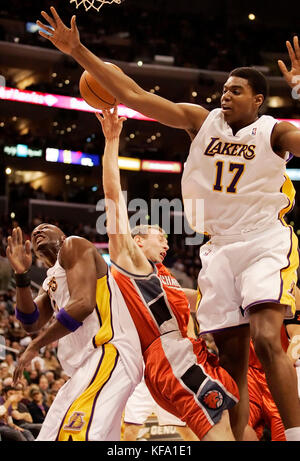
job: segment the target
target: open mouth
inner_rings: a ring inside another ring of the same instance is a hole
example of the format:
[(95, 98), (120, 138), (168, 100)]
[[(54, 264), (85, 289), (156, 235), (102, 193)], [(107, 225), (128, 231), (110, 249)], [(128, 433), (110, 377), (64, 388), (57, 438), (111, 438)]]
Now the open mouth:
[(43, 241), (45, 237), (41, 235), (40, 235), (36, 237), (36, 241), (35, 239), (37, 245), (42, 241)]
[(232, 108), (228, 106), (222, 106), (222, 111), (224, 112), (228, 112), (232, 110)]
[(165, 259), (166, 253), (166, 252), (161, 252), (160, 255), (163, 261), (164, 257)]

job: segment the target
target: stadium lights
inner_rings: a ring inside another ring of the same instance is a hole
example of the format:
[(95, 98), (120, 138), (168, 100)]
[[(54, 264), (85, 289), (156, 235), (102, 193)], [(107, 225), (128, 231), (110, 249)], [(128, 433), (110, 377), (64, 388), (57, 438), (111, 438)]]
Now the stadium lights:
[[(78, 98), (53, 94), (25, 90), (21, 90), (16, 88), (2, 87), (0, 85), (0, 100), (6, 100), (27, 103), (45, 106), (87, 112), (95, 113), (97, 110), (88, 105), (82, 98)], [(118, 107), (118, 111), (119, 115), (131, 119), (154, 121), (152, 119), (147, 117), (134, 110), (128, 108), (121, 104)]]
[[(21, 102), (40, 105), (44, 106), (61, 108), (66, 109), (93, 113), (98, 111), (91, 107), (81, 98), (72, 97), (53, 94), (30, 91), (0, 86), (0, 99), (12, 101)], [(156, 121), (153, 119), (145, 116), (136, 111), (132, 110), (121, 104), (118, 107), (118, 114), (127, 118), (148, 121)], [(278, 119), (278, 121), (287, 121), (300, 128), (300, 119)], [(208, 103), (212, 102), (212, 98), (208, 96), (206, 100)], [(4, 127), (4, 122), (0, 122), (0, 127)], [(72, 129), (76, 128), (76, 124), (72, 124)], [(57, 125), (54, 121), (53, 126)]]

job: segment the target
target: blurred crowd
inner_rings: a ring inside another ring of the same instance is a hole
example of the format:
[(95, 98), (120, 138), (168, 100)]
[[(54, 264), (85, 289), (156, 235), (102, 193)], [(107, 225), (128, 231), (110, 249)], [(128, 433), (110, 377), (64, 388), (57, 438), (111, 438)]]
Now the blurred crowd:
[[(0, 289), (0, 436), (2, 441), (33, 441), (37, 436), (46, 415), (59, 389), (70, 378), (62, 370), (57, 357), (57, 344), (53, 343), (40, 351), (40, 355), (34, 358), (29, 366), (25, 368), (22, 378), (16, 385), (13, 381), (13, 376), (16, 366), (16, 361), (19, 355), (25, 350), (31, 339), (23, 329), (14, 314), (15, 310), (16, 298), (15, 290), (8, 284), (6, 290)], [(1, 282), (3, 289), (3, 280), (0, 276)]]

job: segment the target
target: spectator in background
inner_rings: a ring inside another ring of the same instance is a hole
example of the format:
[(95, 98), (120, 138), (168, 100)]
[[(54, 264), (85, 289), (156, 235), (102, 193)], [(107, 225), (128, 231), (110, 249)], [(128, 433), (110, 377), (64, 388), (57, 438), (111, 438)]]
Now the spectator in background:
[(57, 391), (55, 390), (50, 389), (48, 394), (48, 398), (47, 398), (46, 402), (49, 407), (51, 406), (57, 394)]
[(28, 384), (38, 384), (39, 380), (39, 376), (40, 370), (34, 369), (32, 370), (30, 370), (29, 373), (28, 378), (30, 378), (26, 381), (28, 381)]
[(47, 378), (45, 374), (41, 374), (39, 378), (39, 382), (38, 385), (41, 392), (44, 400), (47, 401), (49, 397), (49, 383)]
[(2, 243), (0, 241), (0, 291), (2, 290), (6, 291), (8, 290), (10, 281), (12, 276), (12, 270), (8, 260)]
[(57, 393), (61, 387), (65, 384), (65, 380), (63, 378), (60, 378), (56, 379), (52, 384), (51, 382), (50, 388), (51, 390), (56, 392)]
[(53, 351), (46, 347), (43, 355), (44, 365), (44, 369), (47, 370), (54, 371), (54, 372), (61, 369), (61, 367), (58, 360), (55, 355), (54, 351)]
[(28, 440), (24, 434), (24, 430), (20, 428), (13, 424), (11, 417), (8, 416), (7, 407), (10, 405), (11, 401), (7, 399), (6, 403), (2, 397), (3, 402), (0, 406), (0, 433), (1, 441), (26, 441)]
[(194, 287), (194, 282), (192, 278), (186, 273), (184, 264), (181, 260), (177, 260), (173, 265), (170, 270), (171, 272), (177, 280), (182, 287), (193, 289)]
[(16, 298), (15, 290), (10, 287), (9, 287), (4, 296), (4, 300), (6, 304), (6, 309), (9, 315), (10, 314), (14, 314), (15, 310)]
[(27, 408), (21, 401), (23, 397), (23, 392), (17, 389), (12, 386), (6, 386), (4, 389), (4, 394), (5, 400), (8, 404), (7, 411), (8, 420), (11, 427), (20, 431), (27, 441), (34, 441), (34, 436), (31, 431), (27, 428), (21, 426), (28, 424), (32, 419), (30, 414)]
[(29, 396), (31, 400), (31, 402), (29, 402), (28, 407), (30, 414), (31, 414), (33, 423), (37, 423), (42, 424), (44, 420), (49, 408), (45, 400), (41, 391), (38, 387), (32, 387), (29, 392)]
[(46, 368), (45, 367), (45, 363), (43, 357), (39, 356), (37, 356), (33, 358), (31, 362), (31, 366), (32, 370), (35, 370), (39, 372), (43, 372)]
[(50, 388), (53, 382), (54, 384), (55, 378), (55, 374), (54, 372), (50, 370), (45, 372), (45, 375), (48, 381), (49, 385)]
[(7, 393), (8, 396), (15, 394), (17, 394), (19, 398), (17, 399), (15, 404), (11, 406), (10, 411), (10, 415), (12, 416), (14, 424), (15, 424), (23, 429), (30, 431), (34, 438), (35, 439), (38, 435), (41, 428), (41, 424), (34, 423), (28, 407), (26, 403), (26, 400), (24, 392), (24, 385), (19, 381), (13, 388), (8, 390)]
[(5, 361), (3, 361), (0, 366), (0, 377), (2, 380), (3, 382), (6, 378), (11, 377), (12, 377), (12, 373), (9, 372), (9, 367), (7, 362)]
[(12, 353), (6, 353), (6, 357), (5, 361), (8, 365), (8, 372), (12, 377), (15, 369), (16, 363), (14, 359), (14, 357)]
[(11, 341), (15, 341), (19, 342), (19, 341), (23, 336), (24, 338), (24, 332), (23, 328), (21, 328), (20, 324), (16, 319), (14, 314), (10, 314), (8, 320), (8, 330), (7, 335), (8, 333), (8, 337)]
[(9, 314), (7, 310), (7, 305), (4, 298), (4, 293), (6, 292), (0, 292), (0, 316), (2, 320), (7, 320), (9, 315)]

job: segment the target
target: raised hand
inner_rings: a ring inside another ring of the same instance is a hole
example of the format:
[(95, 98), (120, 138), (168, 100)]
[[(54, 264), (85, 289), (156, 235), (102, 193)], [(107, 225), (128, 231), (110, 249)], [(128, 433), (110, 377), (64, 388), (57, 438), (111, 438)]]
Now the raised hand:
[(278, 65), (285, 79), (291, 88), (293, 88), (300, 83), (300, 52), (299, 41), (298, 36), (293, 36), (293, 46), (288, 40), (286, 43), (291, 63), (291, 67), (290, 72), (282, 60), (278, 60)]
[(123, 123), (126, 119), (125, 117), (118, 117), (118, 110), (116, 106), (115, 106), (112, 112), (108, 109), (102, 111), (103, 116), (99, 113), (95, 113), (96, 116), (101, 124), (104, 136), (105, 136), (106, 140), (111, 140), (114, 138), (119, 138), (121, 131), (122, 131)]
[(54, 7), (50, 7), (51, 12), (52, 16), (48, 15), (45, 11), (42, 11), (41, 14), (48, 23), (48, 25), (43, 24), (40, 20), (36, 20), (36, 24), (43, 30), (39, 30), (39, 34), (53, 43), (54, 46), (64, 53), (71, 54), (72, 52), (80, 43), (79, 31), (76, 25), (76, 15), (72, 16), (71, 21), (71, 28), (68, 28), (63, 22), (56, 11)]
[(23, 245), (23, 237), (21, 227), (13, 228), (12, 235), (8, 237), (8, 245), (6, 250), (6, 254), (14, 271), (20, 274), (25, 272), (29, 270), (32, 263), (31, 244), (28, 239)]

